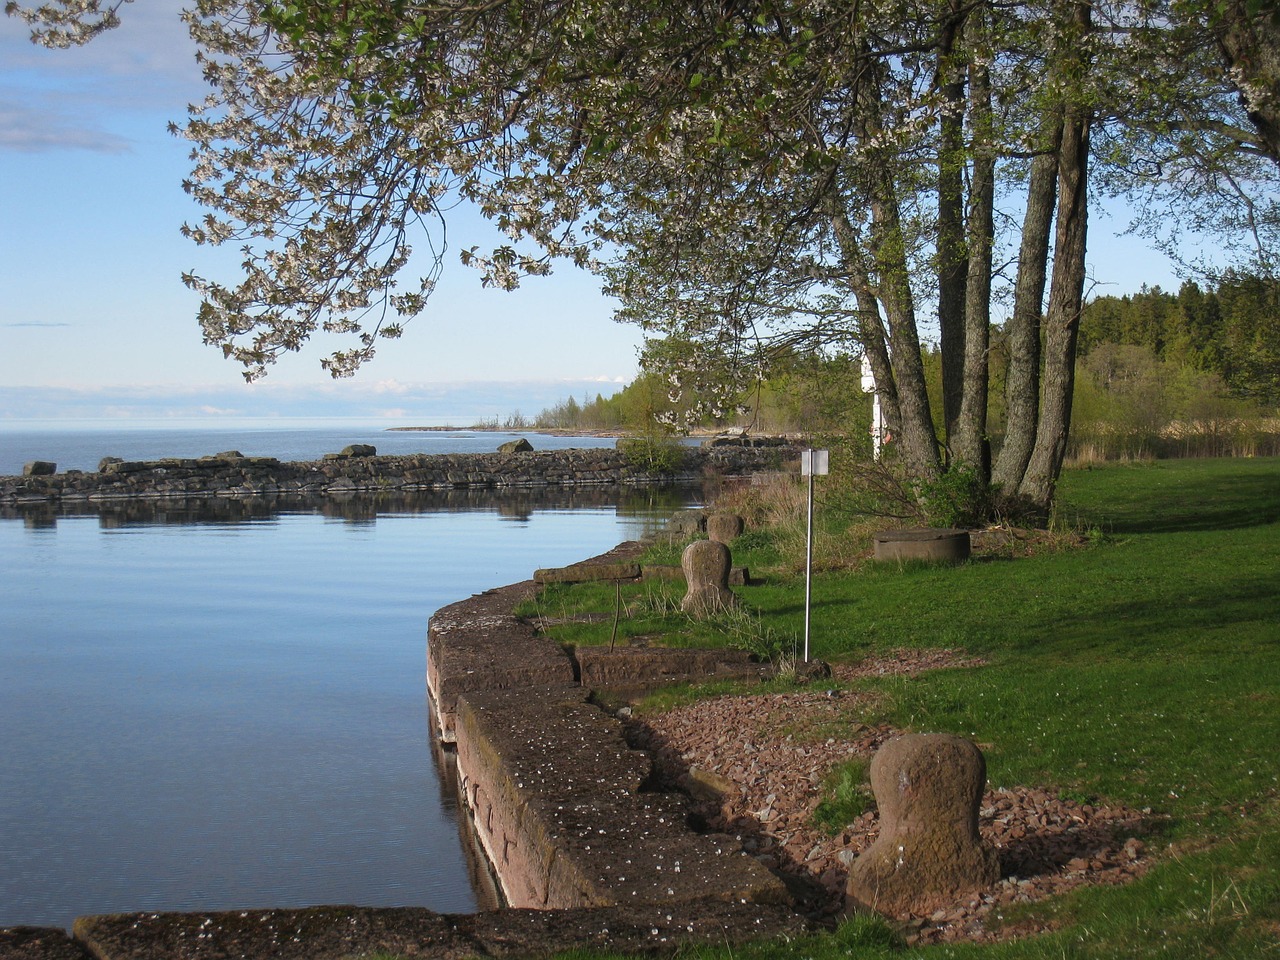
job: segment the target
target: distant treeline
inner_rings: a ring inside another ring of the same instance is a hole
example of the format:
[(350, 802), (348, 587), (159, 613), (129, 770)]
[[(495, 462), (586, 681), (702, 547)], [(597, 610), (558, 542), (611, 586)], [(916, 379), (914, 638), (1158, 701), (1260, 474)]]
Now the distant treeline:
[[(1213, 290), (1188, 282), (1174, 295), (1153, 286), (1130, 296), (1097, 298), (1085, 308), (1081, 320), (1072, 434), (1072, 456), (1078, 460), (1172, 456), (1280, 454), (1280, 281), (1228, 273)], [(860, 433), (870, 419), (871, 399), (860, 390), (860, 358), (851, 355), (817, 356), (795, 351), (773, 357), (767, 378), (738, 399), (731, 417), (693, 419), (679, 408), (661, 378), (645, 372), (616, 395), (566, 399), (528, 419), (518, 413), (486, 425), (505, 428), (652, 432), (658, 419), (676, 420), (688, 429), (746, 428), (758, 433)], [(1004, 431), (1003, 386), (1006, 347), (1002, 329), (992, 328), (992, 390), (988, 425), (997, 450)], [(941, 359), (935, 351), (923, 355), (936, 423), (941, 436)]]
[(1228, 272), (1215, 290), (1204, 291), (1194, 282), (1184, 283), (1176, 295), (1154, 287), (1130, 296), (1096, 298), (1084, 309), (1080, 331), (1080, 352), (1086, 356), (1102, 345), (1145, 347), (1153, 358), (1217, 376), (1231, 397), (1254, 400), (1265, 406), (1280, 406), (1280, 280), (1246, 276)]

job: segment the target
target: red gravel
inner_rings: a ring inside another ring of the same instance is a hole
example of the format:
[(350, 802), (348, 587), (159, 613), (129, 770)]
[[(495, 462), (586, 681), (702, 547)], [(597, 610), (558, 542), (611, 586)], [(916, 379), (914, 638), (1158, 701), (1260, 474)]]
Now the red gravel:
[[(696, 811), (711, 831), (735, 834), (760, 861), (807, 890), (812, 908), (832, 912), (840, 907), (850, 861), (873, 842), (879, 828), (876, 812), (868, 811), (833, 837), (814, 824), (813, 815), (833, 766), (850, 759), (869, 760), (879, 746), (898, 732), (888, 726), (859, 723), (873, 705), (866, 693), (813, 689), (793, 693), (712, 698), (633, 722), (634, 744), (653, 752), (661, 779), (685, 790), (711, 780), (723, 790), (719, 799), (697, 801)], [(1001, 923), (1001, 911), (1012, 904), (1040, 900), (1088, 884), (1122, 884), (1146, 871), (1149, 860), (1143, 840), (1144, 814), (1117, 804), (1082, 804), (1059, 798), (1055, 791), (1026, 787), (988, 789), (980, 814), (980, 834), (999, 851), (1003, 879), (992, 889), (927, 916), (903, 917), (910, 942), (1001, 939), (1043, 929), (1043, 925)], [(936, 668), (976, 665), (953, 651), (904, 651), (833, 671), (839, 680), (868, 675), (908, 674)]]

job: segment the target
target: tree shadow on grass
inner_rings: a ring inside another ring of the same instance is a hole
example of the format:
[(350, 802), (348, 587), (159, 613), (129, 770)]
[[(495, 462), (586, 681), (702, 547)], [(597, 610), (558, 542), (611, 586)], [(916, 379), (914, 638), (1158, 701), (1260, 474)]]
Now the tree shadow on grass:
[[(1091, 651), (1141, 656), (1159, 651), (1173, 652), (1167, 645), (1176, 637), (1186, 637), (1188, 632), (1224, 630), (1238, 624), (1276, 622), (1273, 637), (1280, 637), (1280, 619), (1276, 615), (1274, 582), (1270, 578), (1256, 576), (1238, 579), (1229, 589), (1201, 595), (1184, 603), (1171, 603), (1167, 596), (1155, 596), (1118, 601), (1090, 609), (1075, 616), (1056, 616), (1039, 632), (1027, 631), (1019, 645), (1024, 649), (1070, 651), (1074, 656)], [(1255, 639), (1268, 643), (1268, 638), (1261, 634)]]
[(1084, 521), (1097, 524), (1113, 533), (1164, 533), (1238, 529), (1280, 522), (1280, 470), (1251, 464), (1237, 471), (1225, 470), (1210, 475), (1171, 471), (1163, 475), (1158, 486), (1136, 485), (1128, 495), (1117, 494), (1100, 502), (1077, 506), (1067, 494), (1062, 503), (1068, 515), (1075, 513)]

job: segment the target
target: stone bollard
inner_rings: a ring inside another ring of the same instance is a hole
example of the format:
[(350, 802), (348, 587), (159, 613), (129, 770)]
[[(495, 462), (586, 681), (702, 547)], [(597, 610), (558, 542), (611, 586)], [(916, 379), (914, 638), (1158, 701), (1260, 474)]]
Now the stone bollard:
[(688, 591), (681, 605), (683, 611), (699, 619), (736, 605), (737, 597), (729, 590), (728, 582), (731, 566), (731, 552), (725, 544), (710, 540), (700, 540), (690, 544), (682, 553), (682, 566), (688, 586)]
[(743, 533), (744, 527), (743, 517), (729, 513), (717, 513), (707, 518), (707, 532), (710, 540), (727, 544)]
[(46, 476), (56, 474), (56, 463), (45, 461), (36, 460), (24, 464), (23, 471), (23, 476)]
[(687, 509), (676, 512), (668, 519), (664, 532), (673, 539), (679, 539), (696, 536), (704, 530), (706, 525), (706, 518), (701, 510)]
[(979, 749), (967, 739), (945, 734), (902, 735), (887, 742), (873, 758), (869, 772), (880, 815), (880, 832), (877, 840), (852, 863), (846, 891), (846, 910), (871, 910), (893, 917), (920, 915), (955, 902), (960, 897), (996, 883), (1000, 873), (996, 852), (981, 843), (976, 822), (986, 780), (984, 759)]

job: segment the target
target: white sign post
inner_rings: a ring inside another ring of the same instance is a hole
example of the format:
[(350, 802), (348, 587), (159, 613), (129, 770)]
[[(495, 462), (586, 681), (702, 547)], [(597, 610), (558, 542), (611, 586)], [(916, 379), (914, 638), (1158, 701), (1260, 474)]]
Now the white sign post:
[(868, 357), (864, 353), (862, 361), (861, 376), (861, 386), (863, 391), (872, 395), (872, 403), (871, 434), (873, 459), (879, 461), (883, 439), (883, 418), (873, 370)]
[(806, 559), (806, 577), (804, 631), (804, 662), (808, 663), (810, 659), (810, 624), (813, 536), (814, 498), (814, 477), (818, 475), (827, 475), (829, 471), (829, 450), (820, 450), (808, 449), (801, 452), (801, 474), (808, 477), (808, 505)]

